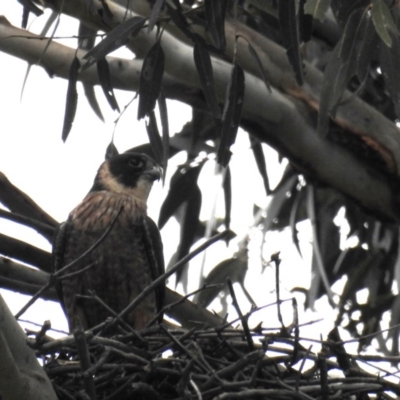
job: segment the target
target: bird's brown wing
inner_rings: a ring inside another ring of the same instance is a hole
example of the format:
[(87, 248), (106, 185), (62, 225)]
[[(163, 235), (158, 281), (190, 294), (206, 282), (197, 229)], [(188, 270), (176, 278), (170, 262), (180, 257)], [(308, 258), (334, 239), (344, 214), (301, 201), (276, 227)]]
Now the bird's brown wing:
[[(66, 243), (70, 232), (71, 226), (68, 222), (64, 222), (58, 226), (54, 235), (53, 241), (52, 252), (52, 272), (53, 274), (63, 267), (64, 257)], [(63, 295), (62, 286), (60, 282), (56, 282), (55, 286), (59, 299), (61, 305), (65, 313), (64, 297)]]
[[(72, 260), (67, 259), (67, 254), (69, 250), (71, 237), (74, 228), (69, 219), (67, 221), (59, 225), (55, 233), (53, 241), (52, 256), (53, 260), (52, 264), (53, 268), (51, 272), (56, 273)], [(68, 321), (71, 332), (75, 326), (74, 320), (78, 316), (82, 325), (86, 327), (87, 323), (85, 314), (81, 308), (75, 305), (75, 298), (70, 296), (65, 296), (66, 294), (63, 289), (63, 281), (56, 279), (55, 287), (58, 294), (60, 304)], [(82, 293), (81, 283), (75, 279), (74, 292), (78, 293)], [(67, 274), (76, 271), (76, 265), (65, 272)], [(73, 315), (67, 311), (72, 309), (75, 309), (75, 315)], [(62, 278), (60, 276), (56, 278)]]
[[(150, 217), (146, 216), (142, 218), (145, 231), (145, 246), (150, 264), (152, 279), (155, 280), (165, 272), (163, 249), (163, 245), (158, 227)], [(164, 304), (165, 294), (165, 282), (162, 283), (155, 288), (157, 312), (160, 312)], [(159, 320), (160, 323), (163, 320), (163, 316), (161, 313)]]

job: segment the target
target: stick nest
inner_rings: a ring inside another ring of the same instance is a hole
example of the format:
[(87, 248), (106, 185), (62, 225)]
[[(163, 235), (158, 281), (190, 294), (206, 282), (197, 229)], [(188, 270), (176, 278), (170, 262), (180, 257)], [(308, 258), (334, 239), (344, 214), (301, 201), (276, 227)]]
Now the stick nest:
[[(260, 327), (254, 329), (234, 329), (228, 325), (220, 328), (169, 329), (161, 325), (138, 332), (105, 337), (81, 331), (57, 340), (51, 339), (45, 335), (31, 335), (28, 341), (42, 359), (45, 370), (52, 382), (60, 400), (81, 399), (89, 400), (134, 399), (158, 400), (165, 399), (219, 399), (352, 399), (391, 398), (400, 396), (400, 386), (380, 368), (380, 362), (398, 360), (394, 357), (390, 360), (385, 357), (352, 355), (347, 353), (336, 329), (331, 332), (318, 353), (313, 353), (311, 347), (305, 348), (297, 328), (290, 332), (286, 329), (265, 330)], [(364, 362), (374, 361), (376, 372), (368, 373), (363, 368)]]

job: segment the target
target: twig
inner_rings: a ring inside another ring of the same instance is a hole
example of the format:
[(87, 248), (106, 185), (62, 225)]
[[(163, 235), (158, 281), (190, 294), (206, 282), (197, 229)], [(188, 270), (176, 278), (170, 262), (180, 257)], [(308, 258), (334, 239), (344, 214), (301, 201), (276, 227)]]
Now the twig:
[(147, 325), (147, 326), (151, 326), (155, 321), (157, 321), (160, 315), (165, 313), (169, 310), (178, 305), (182, 303), (190, 297), (195, 295), (199, 292), (204, 291), (202, 290), (212, 289), (216, 287), (221, 287), (225, 285), (221, 284), (214, 284), (208, 285), (204, 284), (202, 287), (184, 296), (177, 301), (169, 304), (163, 307), (157, 314)]
[(249, 328), (247, 318), (249, 317), (244, 317), (241, 311), (234, 291), (232, 282), (230, 278), (228, 278), (227, 281), (228, 286), (230, 294), (232, 298), (232, 303), (237, 312), (239, 317), (242, 324), (245, 335), (249, 348), (250, 352), (254, 350), (254, 344)]
[(95, 385), (94, 386), (93, 376), (85, 372), (91, 368), (90, 356), (86, 340), (85, 333), (79, 323), (77, 328), (74, 332), (74, 336), (76, 343), (78, 352), (80, 359), (81, 368), (82, 370), (85, 389), (91, 400), (97, 400)]
[[(67, 274), (61, 276), (57, 276), (57, 279), (60, 281), (79, 275), (85, 272), (90, 269), (94, 266), (98, 264), (98, 262), (96, 261), (77, 271)], [(55, 275), (56, 274), (52, 275), (55, 276)]]
[(198, 400), (202, 400), (202, 396), (200, 391), (196, 384), (193, 380), (194, 379), (190, 379), (189, 381), (195, 392), (198, 399)]
[[(254, 363), (263, 358), (265, 354), (263, 350), (257, 350), (243, 356), (243, 357), (236, 362), (218, 371), (215, 375), (220, 379), (226, 377), (232, 376), (239, 371), (244, 369), (248, 365)], [(201, 388), (203, 391), (210, 388), (211, 383), (212, 384), (214, 377), (211, 377)]]
[[(302, 372), (309, 354), (310, 354), (312, 347), (312, 345), (310, 345), (303, 357), (302, 361), (299, 368), (299, 378), (301, 373), (302, 375)], [(299, 391), (299, 379), (296, 379), (296, 383), (295, 387), (296, 391)]]
[(118, 396), (134, 381), (136, 377), (134, 376), (132, 376), (122, 385), (117, 388), (112, 394), (104, 398), (104, 400), (110, 400), (117, 399), (121, 398)]
[[(326, 346), (322, 345), (322, 349), (318, 354), (318, 365), (320, 373), (320, 374), (321, 396), (322, 400), (329, 400), (329, 391), (328, 376), (328, 372), (326, 360), (326, 352), (325, 347)], [(322, 343), (322, 339), (321, 337), (321, 341)]]
[(184, 353), (195, 363), (203, 370), (206, 372), (210, 372), (207, 365), (204, 365), (195, 357), (193, 355), (180, 341), (180, 340), (176, 338), (162, 325), (161, 324), (161, 328), (164, 332), (172, 341), (175, 345), (177, 345), (180, 350)]
[[(136, 297), (126, 308), (119, 313), (119, 317), (123, 317), (132, 310), (150, 293), (159, 285), (163, 283), (166, 279), (182, 268), (193, 258), (203, 251), (211, 245), (220, 240), (226, 237), (230, 232), (229, 230), (226, 230), (212, 237), (200, 246), (195, 250), (183, 258), (173, 267), (155, 280), (148, 286), (143, 290), (141, 294)], [(111, 324), (115, 324), (116, 318), (115, 317)]]
[(135, 362), (137, 364), (146, 366), (150, 364), (151, 363), (147, 360), (133, 353), (129, 353), (119, 350), (115, 348), (108, 348), (108, 350), (112, 353), (117, 355), (120, 357), (129, 361)]
[(48, 320), (46, 320), (43, 324), (40, 331), (37, 333), (35, 339), (38, 344), (42, 343), (44, 341), (48, 330), (51, 329), (51, 322)]
[(292, 299), (293, 311), (293, 316), (294, 336), (294, 340), (295, 338), (294, 345), (294, 349), (292, 361), (292, 364), (296, 363), (300, 344), (299, 341), (299, 328), (298, 323), (299, 325), (297, 302), (295, 298)]
[(287, 329), (284, 325), (281, 310), (280, 289), (280, 278), (279, 274), (280, 270), (280, 263), (281, 261), (279, 256), (280, 252), (273, 254), (271, 257), (271, 261), (273, 261), (275, 265), (275, 278), (276, 292), (276, 296), (278, 319), (284, 332), (287, 333)]
[(49, 283), (42, 287), (20, 310), (16, 313), (14, 317), (17, 319), (26, 312), (26, 311), (30, 306), (36, 302), (36, 301), (41, 295), (43, 293), (52, 286), (54, 285), (54, 282), (50, 279)]
[(119, 210), (115, 217), (103, 234), (100, 237), (91, 247), (70, 263), (65, 266), (57, 271), (57, 272), (52, 275), (54, 276), (58, 276), (70, 268), (75, 265), (92, 252), (103, 242), (110, 232), (114, 226), (117, 220), (122, 212), (124, 208), (123, 204)]
[(332, 290), (330, 286), (328, 277), (325, 269), (320, 247), (319, 245), (318, 230), (316, 219), (315, 204), (315, 199), (314, 186), (308, 182), (307, 189), (307, 213), (309, 218), (311, 222), (313, 233), (313, 252), (316, 259), (316, 263), (320, 277), (326, 292), (329, 302), (332, 307), (336, 307)]
[(188, 389), (188, 383), (190, 379), (190, 375), (193, 368), (194, 362), (191, 358), (183, 370), (181, 376), (181, 377), (177, 386), (177, 391), (180, 395), (182, 398), (186, 398), (188, 395), (189, 390)]
[[(90, 296), (78, 296), (82, 298), (89, 297), (97, 302), (112, 316), (118, 319), (118, 322), (126, 329), (133, 334), (135, 338), (141, 341), (141, 343), (145, 343), (142, 337), (127, 323), (121, 318), (118, 315), (114, 310), (110, 307), (99, 297), (98, 297), (94, 291), (89, 291)], [(103, 327), (103, 331), (107, 329), (108, 325), (107, 324)], [(100, 334), (101, 330), (99, 333)]]
[(14, 315), (17, 320), (22, 314), (24, 314), (29, 307), (36, 302), (37, 299), (47, 290), (51, 287), (55, 285), (56, 279), (73, 266), (97, 248), (101, 242), (105, 239), (115, 224), (119, 216), (123, 210), (123, 206), (122, 205), (115, 218), (113, 220), (110, 225), (98, 240), (86, 251), (79, 257), (73, 261), (69, 264), (60, 269), (50, 276), (49, 282), (44, 286), (21, 308), (19, 312)]
[(111, 352), (111, 348), (107, 347), (105, 347), (103, 352), (100, 357), (95, 364), (91, 365), (85, 372), (87, 374), (91, 376), (93, 375), (105, 364), (109, 357)]

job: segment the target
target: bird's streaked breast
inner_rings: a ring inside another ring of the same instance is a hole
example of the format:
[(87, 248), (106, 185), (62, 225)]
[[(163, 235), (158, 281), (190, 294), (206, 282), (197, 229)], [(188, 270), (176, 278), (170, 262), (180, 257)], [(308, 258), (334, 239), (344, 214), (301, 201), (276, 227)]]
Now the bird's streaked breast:
[(106, 191), (89, 193), (83, 201), (71, 212), (70, 217), (71, 221), (76, 229), (95, 231), (105, 229), (114, 221), (119, 213), (117, 224), (123, 226), (127, 221), (134, 222), (146, 214), (146, 205), (141, 201), (133, 196), (120, 193), (114, 193)]

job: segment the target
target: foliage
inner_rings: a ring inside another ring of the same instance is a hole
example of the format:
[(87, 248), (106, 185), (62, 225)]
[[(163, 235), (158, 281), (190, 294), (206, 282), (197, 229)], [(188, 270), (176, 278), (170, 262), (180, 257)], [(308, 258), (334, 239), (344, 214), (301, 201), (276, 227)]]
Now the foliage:
[[(111, 107), (120, 110), (113, 89), (133, 90), (139, 94), (139, 119), (146, 118), (150, 145), (140, 150), (150, 152), (166, 171), (169, 158), (184, 150), (188, 160), (173, 173), (169, 192), (161, 209), (160, 228), (173, 216), (181, 223), (181, 237), (176, 249), (176, 260), (186, 256), (195, 243), (223, 225), (230, 228), (232, 196), (230, 162), (231, 152), (239, 127), (249, 134), (255, 162), (271, 202), (266, 217), (256, 220), (264, 231), (291, 228), (294, 242), (298, 246), (296, 224), (309, 218), (313, 229), (313, 278), (307, 293), (307, 304), (310, 308), (325, 293), (338, 310), (337, 326), (341, 324), (356, 337), (362, 336), (360, 349), (371, 343), (374, 334), (381, 335), (381, 319), (385, 312), (391, 311), (392, 354), (398, 352), (399, 302), (395, 283), (399, 275), (399, 205), (400, 137), (395, 123), (400, 116), (399, 31), (400, 10), (398, 3), (384, 0), (264, 1), (249, 0), (231, 1), (115, 1), (42, 0), (41, 5), (81, 20), (80, 30), (89, 40), (80, 40), (78, 49), (67, 48), (55, 42), (30, 41), (28, 45), (20, 38), (35, 35), (11, 26), (3, 17), (0, 22), (0, 44), (0, 50), (38, 64), (69, 81), (62, 139), (67, 140), (79, 102), (76, 96), (76, 86), (79, 81), (84, 82), (86, 95), (96, 114), (101, 115), (91, 86), (100, 84)], [(205, 164), (215, 157), (221, 166), (219, 170), (225, 199), (225, 217), (223, 221), (201, 221), (202, 194), (198, 185), (198, 177)], [(17, 204), (17, 190), (3, 178), (1, 183), (0, 200), (11, 212), (3, 216), (34, 227), (47, 238), (53, 222), (41, 211), (29, 212), (26, 204)], [(179, 132), (169, 134), (165, 98), (179, 100), (193, 107), (193, 119)], [(224, 262), (204, 278), (207, 284), (220, 283), (228, 275), (243, 285), (243, 256), (247, 243), (244, 239), (238, 254), (239, 262)], [(271, 191), (263, 146), (265, 142), (291, 163), (278, 186)], [(340, 248), (340, 232), (333, 220), (342, 209), (356, 245), (345, 249)], [(11, 252), (8, 238), (0, 239), (0, 252), (49, 272), (47, 265), (38, 258), (23, 257), (26, 252)], [(345, 275), (347, 279), (340, 301), (336, 305), (331, 286)], [(137, 56), (132, 60), (121, 60), (109, 54), (124, 45)], [(25, 0), (23, 24), (25, 28), (30, 13), (40, 14), (35, 1)], [(28, 292), (27, 287), (14, 281), (2, 281), (5, 286)], [(368, 303), (358, 303), (357, 292), (368, 288)], [(161, 130), (155, 114), (156, 103), (160, 112)], [(93, 40), (99, 31), (107, 34), (99, 41)], [(381, 350), (390, 351), (382, 344)]]

